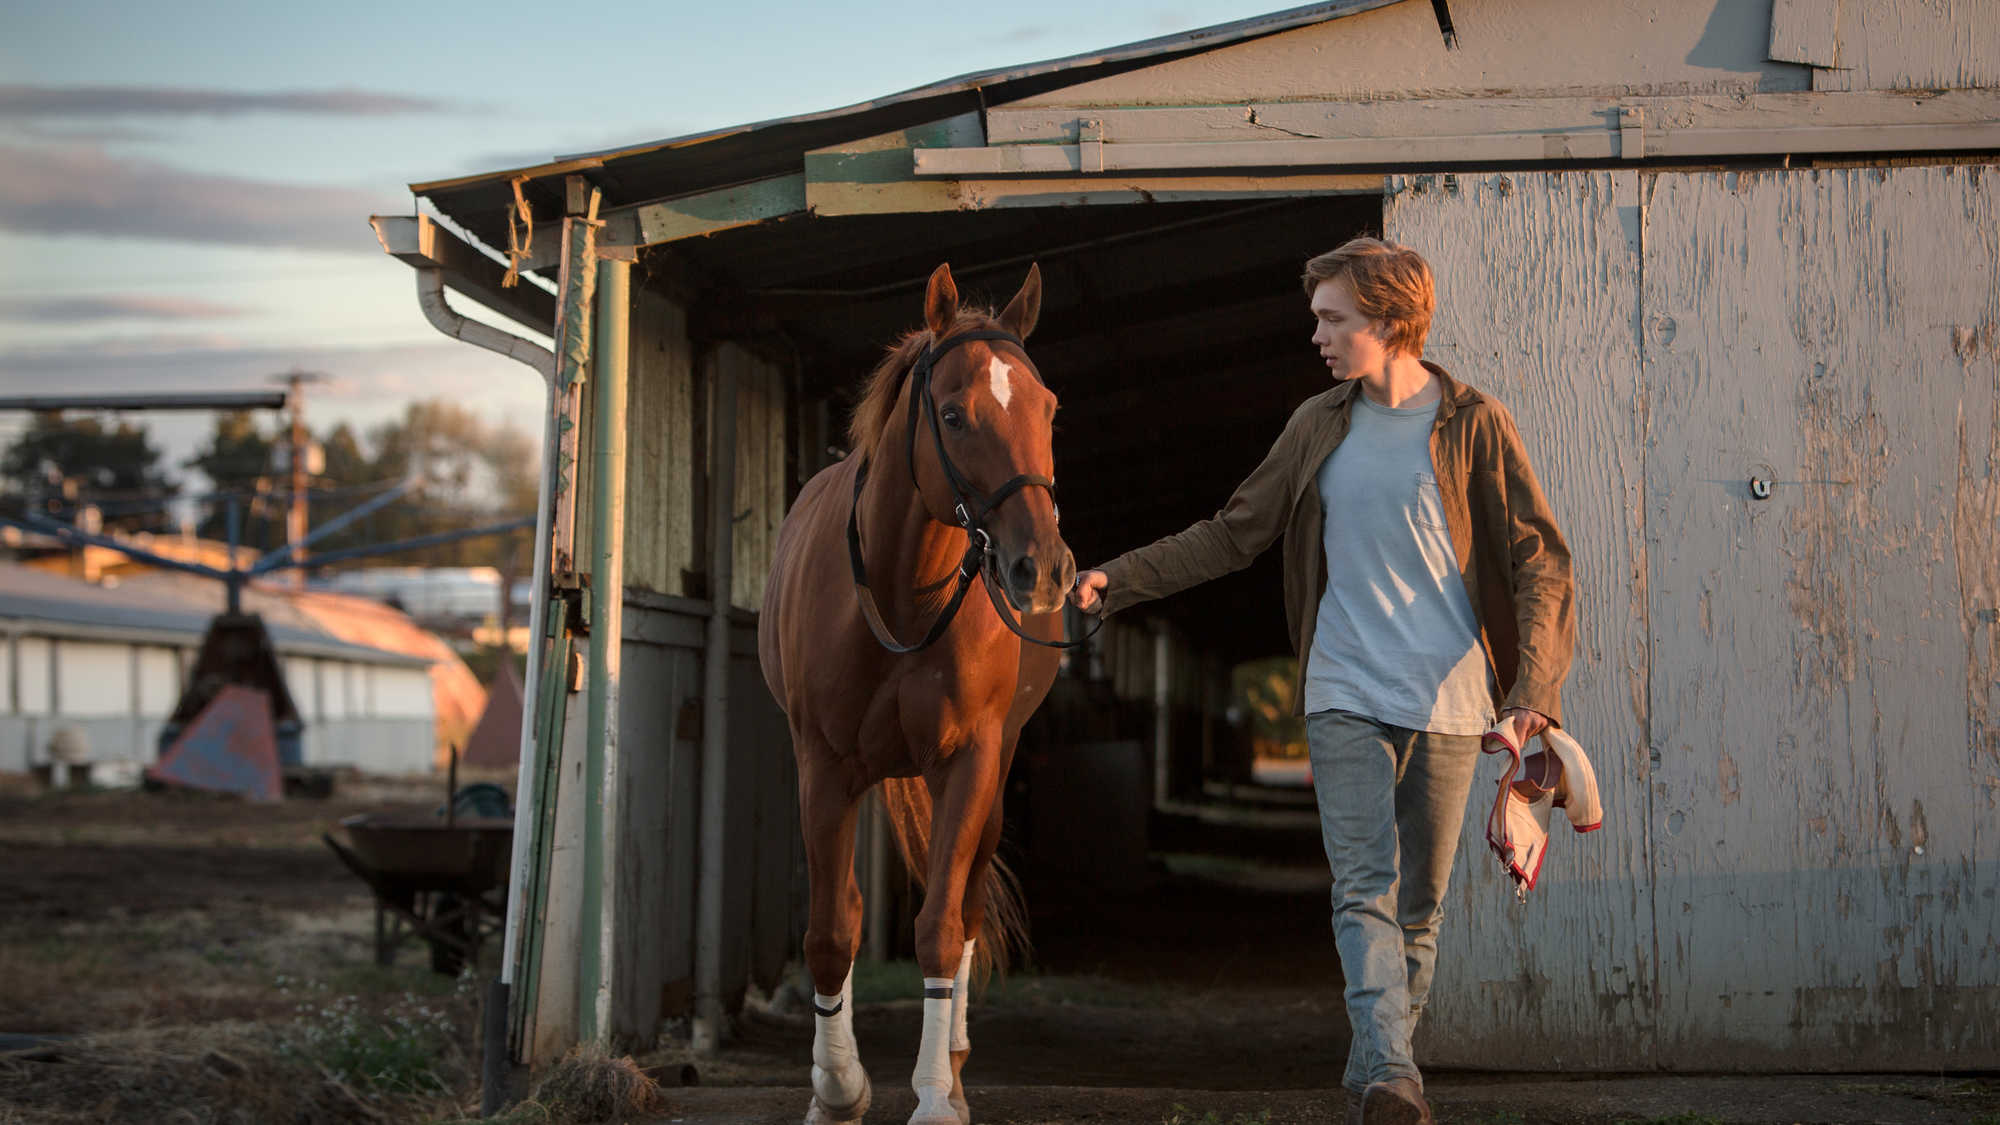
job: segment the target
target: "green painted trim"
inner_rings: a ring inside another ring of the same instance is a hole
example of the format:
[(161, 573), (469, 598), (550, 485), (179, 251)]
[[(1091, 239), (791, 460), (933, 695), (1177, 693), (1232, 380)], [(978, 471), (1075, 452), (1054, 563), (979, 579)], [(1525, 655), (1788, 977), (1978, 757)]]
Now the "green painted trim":
[(882, 184), (915, 181), (913, 150), (921, 148), (973, 148), (985, 145), (984, 130), (977, 113), (969, 113), (806, 153), (804, 160), (806, 184), (835, 183)]
[(903, 149), (863, 152), (816, 152), (805, 154), (803, 181), (811, 183), (896, 183), (913, 181), (913, 149)]
[(710, 192), (640, 206), (634, 209), (639, 243), (649, 245), (694, 237), (804, 212), (806, 208), (806, 174), (797, 173)]
[(560, 762), (568, 695), (566, 681), (572, 648), (565, 599), (553, 596), (545, 607), (546, 637), (537, 639), (547, 647), (532, 715), (536, 730), (534, 771), (536, 775), (534, 816), (530, 824), (529, 867), (527, 885), (508, 892), (525, 895), (514, 978), (517, 984), (510, 993), (510, 1025), (514, 1059), (525, 1061), (533, 1047), (527, 1040), (528, 1018), (538, 1005), (547, 894), (561, 773)]

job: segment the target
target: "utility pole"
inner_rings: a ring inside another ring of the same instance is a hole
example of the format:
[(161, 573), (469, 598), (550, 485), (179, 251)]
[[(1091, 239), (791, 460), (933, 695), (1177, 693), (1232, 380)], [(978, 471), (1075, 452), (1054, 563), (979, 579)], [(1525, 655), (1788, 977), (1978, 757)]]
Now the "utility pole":
[[(295, 562), (304, 562), (308, 525), (307, 494), (309, 474), (310, 441), (304, 418), (304, 383), (323, 378), (316, 374), (296, 370), (277, 378), (288, 386), (287, 401), (290, 413), (290, 433), (288, 456), (291, 493), (287, 516), (287, 542)], [(305, 582), (305, 568), (295, 566), (290, 577), (294, 589), (303, 589)]]

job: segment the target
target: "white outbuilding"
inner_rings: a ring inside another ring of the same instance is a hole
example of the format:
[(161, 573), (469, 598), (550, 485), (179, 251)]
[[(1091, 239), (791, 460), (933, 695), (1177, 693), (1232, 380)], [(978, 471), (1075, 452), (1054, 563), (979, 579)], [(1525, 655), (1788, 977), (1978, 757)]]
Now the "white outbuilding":
[[(180, 700), (213, 611), (166, 588), (104, 587), (17, 565), (0, 563), (0, 771), (24, 772), (53, 766), (73, 780), (132, 785), (158, 757), (160, 731)], [(266, 623), (302, 722), (301, 747), (303, 765), (387, 774), (427, 773), (433, 768), (436, 740), (431, 660), (344, 641), (299, 619)]]

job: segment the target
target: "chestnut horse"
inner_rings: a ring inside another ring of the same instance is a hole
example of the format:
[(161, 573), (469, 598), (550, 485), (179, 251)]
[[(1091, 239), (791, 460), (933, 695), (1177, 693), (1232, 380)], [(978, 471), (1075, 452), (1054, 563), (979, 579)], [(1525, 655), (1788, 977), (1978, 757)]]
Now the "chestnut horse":
[[(804, 957), (817, 994), (809, 1123), (858, 1120), (870, 1101), (870, 1084), (852, 1033), (851, 970), (860, 940), (863, 906), (853, 862), (859, 802), (879, 782), (903, 858), (926, 892), (916, 923), (916, 955), (924, 977), (923, 1035), (912, 1081), (919, 1100), (910, 1125), (966, 1125), (970, 1119), (960, 1076), (970, 1045), (966, 1033), (967, 990), (975, 956), (997, 960), (1024, 927), (1019, 902), (994, 854), (1002, 830), (1001, 791), (1022, 725), (1045, 697), (1057, 671), (1061, 610), (1076, 567), (1057, 529), (1050, 443), (1056, 401), (1023, 348), (1038, 316), (1042, 284), (1036, 267), (1001, 314), (961, 309), (948, 265), (929, 278), (924, 304), (925, 329), (906, 335), (871, 375), (849, 429), (852, 453), (807, 482), (780, 529), (759, 627), (759, 651), (766, 682), (788, 716), (797, 767), (811, 893)], [(986, 599), (965, 597), (973, 584), (986, 585)], [(1003, 601), (1022, 619), (1013, 627)]]

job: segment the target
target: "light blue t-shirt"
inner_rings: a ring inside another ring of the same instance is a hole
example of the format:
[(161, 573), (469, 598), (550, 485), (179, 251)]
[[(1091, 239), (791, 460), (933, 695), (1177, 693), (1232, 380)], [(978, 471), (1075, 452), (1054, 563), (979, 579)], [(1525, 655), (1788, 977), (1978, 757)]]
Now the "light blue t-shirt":
[(1428, 445), (1438, 407), (1389, 408), (1356, 393), (1349, 433), (1317, 471), (1317, 486), (1325, 511), (1323, 542), (1329, 582), (1320, 603), (1305, 685), (1305, 712), (1341, 709), (1404, 728), (1456, 735), (1482, 734), (1493, 722), (1488, 666), (1480, 643), (1476, 619), (1457, 567)]

